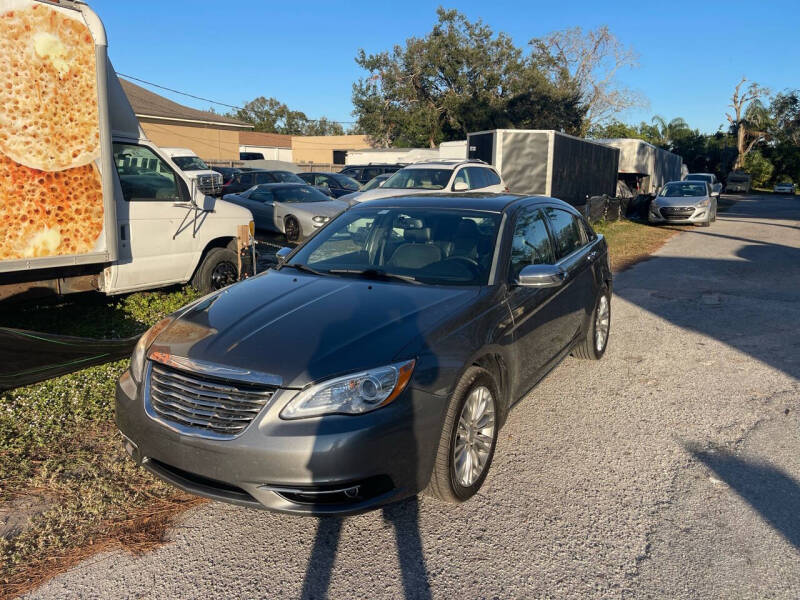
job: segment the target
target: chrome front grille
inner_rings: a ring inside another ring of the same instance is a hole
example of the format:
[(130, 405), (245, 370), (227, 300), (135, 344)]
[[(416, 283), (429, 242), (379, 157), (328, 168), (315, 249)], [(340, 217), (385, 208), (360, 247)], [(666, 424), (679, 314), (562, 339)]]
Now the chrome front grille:
[(149, 375), (149, 408), (160, 419), (195, 431), (197, 435), (207, 435), (211, 437), (233, 437), (242, 432), (252, 421), (272, 397), (276, 387), (219, 380), (152, 362)]
[(668, 219), (685, 219), (691, 217), (695, 211), (695, 207), (662, 207), (660, 210), (663, 218)]
[(217, 195), (221, 193), (223, 185), (222, 174), (201, 174), (197, 176), (197, 182), (199, 190), (202, 192), (209, 195)]

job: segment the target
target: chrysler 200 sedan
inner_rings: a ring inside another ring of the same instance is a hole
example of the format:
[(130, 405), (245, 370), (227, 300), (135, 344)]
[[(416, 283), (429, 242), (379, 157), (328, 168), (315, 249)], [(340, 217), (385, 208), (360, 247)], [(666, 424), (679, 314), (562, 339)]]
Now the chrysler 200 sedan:
[(501, 428), (513, 406), (568, 354), (598, 360), (605, 353), (610, 327), (611, 276), (606, 243), (571, 206), (552, 198), (477, 194), (389, 198), (359, 205), (336, 217), (301, 247), (281, 252), (282, 263), (274, 269), (202, 298), (155, 325), (140, 340), (116, 390), (116, 419), (128, 454), (148, 470), (186, 491), (223, 501), (293, 513), (322, 514), (361, 512), (425, 491), (445, 501), (464, 501), (476, 493), (488, 474)]

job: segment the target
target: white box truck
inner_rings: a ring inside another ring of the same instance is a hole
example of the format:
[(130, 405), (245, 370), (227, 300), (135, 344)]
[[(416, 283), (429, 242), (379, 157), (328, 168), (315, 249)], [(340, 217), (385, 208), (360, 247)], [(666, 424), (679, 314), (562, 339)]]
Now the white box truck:
[(615, 196), (617, 178), (618, 150), (602, 144), (551, 130), (517, 130), (499, 129), (468, 134), (467, 153), (469, 159), (480, 159), (495, 166), (512, 193), (552, 196), (576, 206), (585, 205), (588, 197), (603, 195)]
[(189, 176), (165, 153), (146, 138), (107, 57), (107, 39), (101, 20), (85, 3), (71, 0), (0, 0), (0, 64), (4, 64), (4, 84), (0, 90), (0, 300), (37, 288), (62, 293), (94, 289), (110, 295), (192, 281), (198, 289), (212, 290), (238, 279), (239, 254), (253, 219), (248, 210), (212, 197), (214, 181)]

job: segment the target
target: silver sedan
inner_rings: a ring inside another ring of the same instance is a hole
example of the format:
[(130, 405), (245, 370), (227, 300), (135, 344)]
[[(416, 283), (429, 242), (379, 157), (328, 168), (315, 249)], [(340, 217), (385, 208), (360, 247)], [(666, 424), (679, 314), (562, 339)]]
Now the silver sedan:
[(332, 199), (310, 185), (288, 183), (257, 185), (241, 193), (224, 195), (223, 199), (249, 209), (253, 215), (256, 229), (283, 233), (289, 242), (302, 241), (333, 218), (348, 208), (348, 203), (340, 200)]
[(716, 220), (717, 206), (717, 199), (708, 183), (704, 181), (686, 181), (667, 182), (652, 202), (649, 211), (649, 222), (657, 223), (693, 224), (703, 226), (708, 226)]

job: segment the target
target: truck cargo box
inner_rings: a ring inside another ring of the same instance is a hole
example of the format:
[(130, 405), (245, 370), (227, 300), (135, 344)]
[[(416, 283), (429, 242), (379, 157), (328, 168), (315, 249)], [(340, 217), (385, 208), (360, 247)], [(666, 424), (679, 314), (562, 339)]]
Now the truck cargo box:
[(620, 154), (618, 170), (621, 179), (625, 180), (629, 187), (634, 183), (638, 182), (638, 189), (631, 189), (634, 193), (638, 192), (642, 194), (654, 194), (666, 183), (670, 181), (681, 181), (682, 157), (639, 139), (621, 138), (613, 139), (601, 139), (597, 141), (619, 150)]
[(513, 193), (551, 196), (577, 206), (585, 204), (587, 197), (604, 194), (615, 196), (619, 150), (599, 143), (578, 138), (552, 130), (493, 130), (468, 134), (468, 158), (482, 160), (495, 166)]
[(0, 61), (17, 68), (5, 71), (9, 76), (0, 97), (0, 273), (110, 262), (117, 258), (116, 220), (114, 194), (114, 171), (109, 118), (107, 42), (104, 28), (96, 14), (85, 4), (63, 0), (58, 4), (34, 0), (0, 0), (0, 27), (3, 40)]

